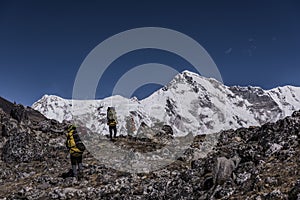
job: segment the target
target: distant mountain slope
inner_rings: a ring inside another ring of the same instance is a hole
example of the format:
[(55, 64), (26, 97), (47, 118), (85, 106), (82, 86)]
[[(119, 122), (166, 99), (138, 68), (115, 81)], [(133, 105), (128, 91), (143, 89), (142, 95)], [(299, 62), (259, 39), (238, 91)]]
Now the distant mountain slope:
[(24, 118), (24, 117), (28, 118), (33, 121), (41, 121), (46, 119), (46, 117), (40, 113), (40, 112), (29, 107), (24, 107), (23, 105), (17, 104), (12, 103), (5, 99), (1, 97), (0, 98), (0, 109), (2, 109), (5, 113), (9, 115), (13, 115), (14, 118), (18, 118), (20, 120), (21, 120), (20, 118)]
[(12, 109), (14, 104), (1, 97), (0, 98), (0, 108), (6, 113), (10, 114), (10, 113)]
[(120, 133), (125, 135), (129, 132), (128, 128), (130, 124), (136, 126), (132, 134), (137, 134), (139, 126), (143, 122), (149, 126), (154, 127), (159, 124), (166, 124), (172, 126), (175, 135), (185, 135), (190, 132), (196, 135), (216, 132), (227, 129), (262, 125), (267, 122), (274, 122), (287, 116), (292, 114), (293, 111), (300, 109), (300, 88), (289, 86), (281, 87), (270, 90), (264, 90), (258, 87), (243, 87), (235, 86), (229, 87), (211, 78), (206, 78), (194, 73), (188, 71), (184, 71), (174, 77), (171, 82), (145, 99), (139, 100), (135, 98), (129, 99), (119, 96), (113, 96), (102, 100), (78, 101), (67, 100), (53, 95), (46, 95), (33, 104), (32, 108), (36, 109), (49, 118), (55, 119), (59, 121), (67, 120), (71, 120), (74, 112), (82, 114), (82, 118), (88, 127), (97, 132), (102, 133), (107, 132), (106, 119), (106, 110), (108, 106), (114, 106), (117, 112)]

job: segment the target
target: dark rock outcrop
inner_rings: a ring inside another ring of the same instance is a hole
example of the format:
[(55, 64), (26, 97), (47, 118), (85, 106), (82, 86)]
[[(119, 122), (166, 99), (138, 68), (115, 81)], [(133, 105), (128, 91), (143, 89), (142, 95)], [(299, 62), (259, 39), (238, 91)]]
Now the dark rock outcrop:
[(29, 107), (24, 107), (24, 106), (20, 104), (12, 103), (1, 97), (0, 98), (0, 110), (1, 108), (3, 112), (9, 115), (14, 119), (16, 119), (19, 123), (22, 121), (26, 121), (28, 120), (34, 123), (35, 122), (39, 122), (47, 119), (46, 118), (45, 116), (44, 116), (39, 112)]
[(23, 106), (19, 104), (18, 105), (14, 105), (11, 111), (10, 112), (10, 116), (14, 119), (18, 121), (20, 123), (22, 121), (26, 121), (28, 120), (28, 116), (24, 106)]
[(11, 111), (14, 105), (14, 104), (1, 97), (0, 98), (0, 107), (3, 111), (5, 113), (10, 114)]

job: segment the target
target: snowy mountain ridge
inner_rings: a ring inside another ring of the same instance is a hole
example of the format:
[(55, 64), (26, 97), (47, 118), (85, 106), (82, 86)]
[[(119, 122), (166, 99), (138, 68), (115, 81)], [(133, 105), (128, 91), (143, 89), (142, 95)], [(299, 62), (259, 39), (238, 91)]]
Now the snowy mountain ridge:
[(83, 120), (88, 128), (101, 134), (107, 134), (108, 130), (106, 123), (106, 110), (108, 106), (114, 106), (117, 112), (119, 133), (124, 135), (129, 134), (138, 134), (142, 123), (150, 127), (154, 127), (163, 125), (170, 125), (173, 129), (175, 135), (179, 136), (193, 133), (194, 135), (218, 132), (222, 130), (261, 125), (267, 122), (274, 122), (287, 116), (292, 114), (293, 111), (300, 109), (300, 88), (289, 86), (280, 87), (269, 90), (264, 90), (258, 87), (252, 87), (226, 86), (212, 78), (206, 78), (192, 72), (184, 71), (175, 76), (173, 80), (166, 85), (145, 99), (141, 100), (134, 98), (128, 99), (121, 96), (114, 96), (99, 100), (88, 100), (84, 101), (64, 99), (53, 95), (45, 95), (39, 100), (32, 105), (32, 107), (51, 119), (55, 119), (59, 121), (68, 120), (72, 120), (74, 113), (80, 113)]

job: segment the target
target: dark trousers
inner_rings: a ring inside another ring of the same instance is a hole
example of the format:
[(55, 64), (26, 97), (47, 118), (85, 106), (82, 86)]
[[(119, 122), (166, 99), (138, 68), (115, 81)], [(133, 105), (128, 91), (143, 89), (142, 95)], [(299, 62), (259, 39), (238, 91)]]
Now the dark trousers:
[(117, 130), (116, 126), (109, 126), (110, 139), (111, 138), (112, 140), (112, 132), (114, 132), (114, 137), (118, 136), (117, 135)]
[(82, 154), (77, 156), (76, 154), (76, 156), (72, 155), (70, 156), (71, 160), (71, 164), (74, 165), (79, 165), (77, 164), (82, 163)]
[(80, 154), (75, 156), (73, 155), (70, 156), (71, 160), (71, 162), (73, 174), (76, 177), (78, 175), (78, 171), (81, 172), (82, 170), (82, 154)]

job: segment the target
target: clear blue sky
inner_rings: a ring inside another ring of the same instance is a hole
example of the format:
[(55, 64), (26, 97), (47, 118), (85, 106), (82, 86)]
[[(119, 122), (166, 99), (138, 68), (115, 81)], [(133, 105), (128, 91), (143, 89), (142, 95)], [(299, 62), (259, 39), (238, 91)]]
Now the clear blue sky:
[[(275, 0), (265, 1), (258, 0), (246, 1), (215, 0), (209, 1), (68, 1), (53, 0), (49, 1), (2, 1), (0, 3), (0, 96), (29, 106), (45, 94), (55, 94), (65, 98), (71, 98), (74, 78), (83, 60), (94, 47), (107, 38), (122, 31), (134, 28), (152, 26), (170, 28), (181, 32), (191, 37), (200, 43), (208, 52), (217, 64), (226, 85), (253, 85), (268, 89), (279, 86), (290, 85), (300, 86), (300, 1), (292, 0), (279, 1)], [(170, 53), (157, 50), (140, 50), (121, 57), (113, 63), (107, 72), (106, 86), (96, 94), (98, 98), (109, 96), (111, 89), (122, 74), (134, 66), (150, 62), (157, 62), (171, 66), (180, 71), (186, 69), (193, 69), (185, 61)], [(138, 90), (135, 95), (142, 98), (150, 94), (158, 86), (148, 85)]]

